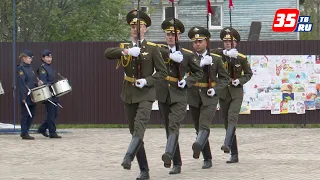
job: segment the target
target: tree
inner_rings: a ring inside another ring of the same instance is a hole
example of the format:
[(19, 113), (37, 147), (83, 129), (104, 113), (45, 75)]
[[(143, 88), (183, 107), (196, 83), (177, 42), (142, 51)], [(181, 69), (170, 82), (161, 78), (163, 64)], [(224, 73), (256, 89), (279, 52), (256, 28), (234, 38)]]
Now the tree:
[[(44, 41), (48, 42), (57, 41), (118, 41), (127, 39), (129, 34), (129, 29), (125, 22), (125, 18), (126, 12), (124, 7), (131, 1), (127, 0), (44, 0), (17, 0), (17, 41), (35, 41), (39, 42)], [(1, 0), (0, 5), (0, 41), (11, 41), (13, 25), (12, 0)]]
[(300, 12), (301, 10), (300, 15), (310, 16), (311, 20), (312, 24), (313, 22), (313, 27), (312, 32), (301, 32), (300, 35), (300, 40), (319, 40), (320, 38), (320, 0), (311, 0), (303, 1), (305, 0), (300, 0), (300, 6), (301, 4)]

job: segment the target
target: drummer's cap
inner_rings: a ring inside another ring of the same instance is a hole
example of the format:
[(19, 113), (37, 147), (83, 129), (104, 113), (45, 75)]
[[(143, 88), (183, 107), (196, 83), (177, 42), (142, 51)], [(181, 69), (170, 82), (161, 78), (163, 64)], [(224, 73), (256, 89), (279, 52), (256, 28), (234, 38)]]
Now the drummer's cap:
[(51, 52), (47, 49), (45, 49), (42, 53), (42, 57), (48, 56), (52, 56)]
[(27, 49), (24, 49), (23, 53), (28, 56), (32, 58), (33, 58), (33, 52)]

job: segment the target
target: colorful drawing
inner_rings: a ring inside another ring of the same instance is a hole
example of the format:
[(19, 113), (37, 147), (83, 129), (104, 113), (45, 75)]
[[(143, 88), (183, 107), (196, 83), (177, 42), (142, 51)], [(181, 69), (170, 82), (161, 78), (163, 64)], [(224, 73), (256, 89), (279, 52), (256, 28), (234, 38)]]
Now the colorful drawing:
[(284, 93), (283, 92), (282, 97), (283, 102), (284, 100), (289, 101), (294, 100), (294, 93)]
[(280, 102), (273, 102), (271, 106), (271, 114), (280, 114)]
[(316, 110), (315, 101), (305, 101), (305, 109), (308, 110)]
[(305, 114), (305, 106), (304, 101), (296, 101), (296, 106), (295, 104), (296, 109), (296, 113), (299, 114)]
[(288, 101), (287, 100), (283, 100), (280, 104), (280, 114), (287, 114), (288, 112)]
[(296, 113), (295, 105), (295, 101), (288, 101), (288, 113)]

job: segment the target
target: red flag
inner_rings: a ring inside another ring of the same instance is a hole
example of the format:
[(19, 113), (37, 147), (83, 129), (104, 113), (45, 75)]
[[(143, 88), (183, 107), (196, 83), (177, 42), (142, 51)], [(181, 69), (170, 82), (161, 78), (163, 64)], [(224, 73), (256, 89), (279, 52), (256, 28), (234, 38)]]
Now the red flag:
[(228, 4), (229, 9), (233, 8), (232, 9), (234, 8), (232, 0), (229, 0), (229, 6)]
[(210, 0), (207, 0), (207, 14), (209, 14), (213, 15), (213, 9), (212, 11)]
[(174, 3), (174, 0), (168, 0), (173, 3)]

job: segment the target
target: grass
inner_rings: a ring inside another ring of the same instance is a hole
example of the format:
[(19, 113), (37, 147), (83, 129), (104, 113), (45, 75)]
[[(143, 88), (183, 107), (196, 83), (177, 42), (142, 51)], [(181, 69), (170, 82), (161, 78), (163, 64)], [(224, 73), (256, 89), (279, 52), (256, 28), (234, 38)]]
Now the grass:
[[(237, 128), (320, 128), (320, 124), (305, 124), (307, 125), (301, 124), (238, 124)], [(128, 128), (128, 124), (58, 124), (57, 127), (59, 129), (80, 128)], [(146, 127), (151, 128), (164, 128), (164, 126), (159, 124), (154, 124), (156, 125), (149, 125)], [(211, 125), (211, 128), (224, 128), (224, 125), (220, 124), (215, 124)], [(180, 126), (183, 128), (194, 128), (193, 124), (184, 124)], [(36, 125), (37, 128), (40, 125)]]

